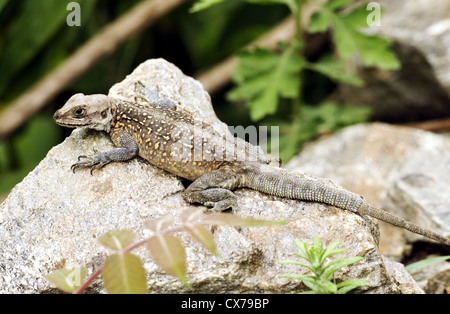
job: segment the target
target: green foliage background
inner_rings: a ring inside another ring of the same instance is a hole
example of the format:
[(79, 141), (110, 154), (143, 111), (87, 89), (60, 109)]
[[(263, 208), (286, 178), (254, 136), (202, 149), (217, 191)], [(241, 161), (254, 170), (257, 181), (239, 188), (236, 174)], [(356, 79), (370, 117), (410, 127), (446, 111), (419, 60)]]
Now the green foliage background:
[[(57, 97), (54, 101), (8, 138), (0, 142), (0, 195), (6, 193), (44, 158), (49, 149), (63, 140), (71, 131), (57, 126), (52, 120), (53, 113), (74, 93), (106, 93), (113, 84), (121, 80), (142, 62), (150, 58), (164, 58), (180, 67), (188, 75), (193, 75), (227, 57), (268, 30), (289, 13), (282, 6), (264, 7), (254, 6), (238, 1), (230, 0), (219, 7), (195, 14), (188, 13), (193, 1), (188, 1), (159, 20), (149, 28), (130, 39), (114, 53), (100, 62)], [(69, 27), (66, 23), (68, 1), (60, 0), (0, 0), (0, 111), (11, 101), (63, 61), (104, 26), (111, 22), (137, 4), (139, 0), (77, 0), (81, 7), (81, 27)], [(235, 114), (232, 110), (226, 109), (220, 112)]]
[[(341, 63), (325, 58), (315, 63), (310, 63), (301, 56), (295, 55), (299, 45), (280, 46), (281, 64), (278, 56), (263, 50), (244, 52), (240, 49), (253, 41), (289, 15), (295, 6), (295, 0), (203, 0), (195, 3), (209, 8), (193, 14), (189, 12), (195, 1), (188, 1), (160, 19), (149, 28), (131, 38), (115, 52), (102, 60), (59, 95), (44, 109), (8, 138), (0, 142), (0, 197), (6, 193), (43, 159), (50, 148), (62, 141), (72, 131), (57, 126), (52, 120), (52, 115), (74, 93), (106, 93), (113, 84), (121, 80), (143, 61), (152, 58), (163, 58), (175, 64), (186, 74), (192, 76), (210, 67), (231, 55), (239, 53), (242, 61), (233, 78), (237, 86), (231, 84), (213, 96), (213, 103), (218, 116), (229, 125), (248, 125), (257, 123), (280, 126), (280, 142), (282, 157), (289, 158), (297, 152), (300, 143), (322, 131), (329, 132), (347, 124), (363, 120), (368, 116), (365, 112), (353, 113), (352, 109), (339, 109), (332, 103), (322, 103), (318, 108), (303, 106), (300, 112), (302, 119), (280, 105), (258, 107), (250, 101), (242, 101), (251, 89), (253, 84), (257, 87), (261, 80), (279, 74), (276, 78), (277, 91), (255, 96), (257, 100), (273, 100), (279, 96), (289, 98), (295, 97), (303, 89), (309, 89), (304, 101), (313, 105), (322, 102), (334, 87), (333, 78), (355, 84), (360, 83), (355, 77), (345, 77)], [(69, 27), (66, 23), (68, 0), (0, 0), (0, 110), (67, 58), (98, 31), (137, 4), (140, 0), (77, 0), (81, 7), (81, 27)], [(348, 4), (353, 0), (331, 0), (330, 5), (312, 20), (310, 33), (322, 31), (332, 24), (340, 25), (340, 32), (334, 32), (341, 44), (339, 48), (345, 56), (352, 45), (361, 44), (374, 53), (366, 55), (368, 64), (381, 55), (372, 46), (375, 42), (355, 34), (349, 37), (348, 25), (362, 23), (361, 14), (350, 15), (347, 22), (333, 14), (334, 9)], [(256, 69), (262, 69), (258, 77), (244, 68), (253, 62), (257, 63)], [(387, 49), (388, 42), (380, 40), (376, 45), (377, 49)], [(299, 78), (296, 72), (302, 69), (301, 85), (296, 88)], [(279, 73), (273, 73), (270, 65), (281, 69)], [(269, 66), (264, 71), (264, 63)]]

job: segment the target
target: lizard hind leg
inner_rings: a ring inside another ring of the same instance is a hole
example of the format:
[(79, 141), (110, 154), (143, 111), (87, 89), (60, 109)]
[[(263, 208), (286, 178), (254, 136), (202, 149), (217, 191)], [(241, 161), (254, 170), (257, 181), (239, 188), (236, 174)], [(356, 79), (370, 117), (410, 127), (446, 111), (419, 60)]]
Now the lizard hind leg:
[(235, 208), (237, 204), (237, 198), (231, 190), (232, 190), (238, 186), (238, 179), (234, 172), (229, 169), (219, 169), (205, 174), (197, 179), (192, 183), (187, 188), (183, 193), (183, 196), (186, 201), (190, 203), (199, 203), (209, 207), (213, 207), (213, 211), (222, 211), (231, 208)]
[(237, 204), (236, 199), (237, 197), (230, 190), (218, 188), (210, 188), (205, 190), (197, 191), (186, 191), (182, 194), (185, 200), (190, 203), (199, 203), (203, 205), (208, 207), (212, 207), (212, 211), (217, 212), (221, 212), (230, 208), (235, 208)]

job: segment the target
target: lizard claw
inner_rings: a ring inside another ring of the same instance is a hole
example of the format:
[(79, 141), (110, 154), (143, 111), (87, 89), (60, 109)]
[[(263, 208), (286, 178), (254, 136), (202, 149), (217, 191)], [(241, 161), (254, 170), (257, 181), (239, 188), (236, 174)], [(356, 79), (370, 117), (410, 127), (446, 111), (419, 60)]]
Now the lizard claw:
[[(81, 167), (85, 168), (86, 167), (91, 167), (90, 172), (91, 175), (93, 175), (93, 171), (100, 168), (104, 166), (107, 162), (102, 162), (102, 160), (96, 156), (92, 157), (82, 155), (78, 157), (78, 162), (74, 164), (70, 167), (74, 174), (76, 169)], [(86, 159), (85, 161), (81, 161), (81, 159)]]

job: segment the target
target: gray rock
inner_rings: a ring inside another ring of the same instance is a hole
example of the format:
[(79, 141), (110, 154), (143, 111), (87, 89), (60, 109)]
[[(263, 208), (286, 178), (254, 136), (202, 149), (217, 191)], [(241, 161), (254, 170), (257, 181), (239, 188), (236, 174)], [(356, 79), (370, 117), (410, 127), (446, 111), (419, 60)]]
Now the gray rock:
[[(150, 236), (143, 226), (145, 220), (171, 215), (177, 218), (184, 209), (192, 207), (184, 202), (179, 193), (184, 187), (177, 177), (154, 167), (140, 158), (124, 163), (110, 164), (90, 175), (88, 170), (78, 170), (75, 174), (69, 169), (78, 156), (111, 149), (112, 145), (106, 134), (77, 129), (64, 142), (50, 150), (45, 159), (20, 183), (14, 189), (0, 207), (0, 293), (43, 293), (56, 291), (43, 276), (57, 269), (86, 266), (89, 274), (99, 267), (111, 252), (95, 240), (110, 229), (130, 229), (135, 231), (140, 239)], [(277, 261), (291, 259), (296, 250), (293, 240), (298, 239), (311, 245), (316, 233), (326, 245), (339, 239), (345, 252), (338, 257), (362, 255), (363, 261), (340, 270), (336, 275), (337, 281), (367, 277), (370, 285), (354, 291), (361, 293), (421, 293), (420, 289), (411, 288), (415, 283), (411, 280), (407, 285), (392, 275), (391, 264), (378, 253), (376, 229), (371, 221), (360, 216), (327, 205), (284, 199), (245, 189), (237, 191), (239, 207), (234, 214), (246, 217), (288, 221), (288, 225), (253, 228), (215, 227), (214, 237), (223, 260), (216, 258), (185, 234), (179, 235), (186, 248), (188, 275), (194, 293), (289, 293), (306, 289), (297, 281), (277, 277), (281, 274), (292, 272), (305, 272), (292, 265), (280, 265)], [(208, 96), (199, 83), (184, 75), (173, 65), (163, 60), (149, 60), (141, 65), (125, 81), (111, 88), (110, 95), (133, 99), (132, 84), (134, 80), (141, 80), (148, 86), (158, 87), (161, 93), (175, 102), (183, 109), (192, 111), (218, 128), (225, 127), (214, 115)], [(148, 277), (149, 288), (152, 293), (172, 293), (189, 292), (179, 281), (163, 272), (152, 260), (145, 248), (141, 247), (134, 252), (143, 260)], [(94, 292), (103, 292), (101, 281), (97, 279), (92, 286)]]
[(450, 2), (447, 0), (434, 0), (432, 6), (428, 0), (415, 0), (413, 6), (409, 0), (380, 0), (379, 2), (386, 12), (382, 15), (381, 26), (377, 27), (371, 27), (372, 31), (375, 31), (382, 35), (402, 43), (409, 44), (422, 52), (432, 67), (441, 85), (450, 93), (450, 52), (448, 48), (450, 45), (450, 17), (448, 13), (450, 10)]
[[(450, 234), (450, 188), (447, 184), (448, 180), (450, 160), (450, 141), (448, 137), (418, 130), (411, 128), (391, 126), (386, 124), (375, 123), (350, 127), (329, 138), (317, 142), (307, 147), (287, 165), (287, 169), (293, 169), (332, 179), (346, 188), (363, 196), (374, 205), (392, 212), (418, 224), (446, 235)], [(401, 229), (380, 222), (382, 229), (380, 244), (381, 253), (398, 258), (405, 253), (405, 241), (419, 240), (419, 237)], [(420, 240), (427, 240), (421, 236)]]
[(381, 0), (376, 2), (383, 6), (383, 12), (379, 26), (368, 27), (365, 31), (372, 34), (376, 34), (393, 41), (392, 49), (396, 54), (402, 65), (399, 71), (389, 71), (372, 68), (365, 68), (357, 58), (347, 67), (363, 78), (366, 83), (362, 89), (342, 84), (334, 97), (342, 102), (357, 105), (369, 105), (373, 110), (373, 121), (406, 122), (441, 118), (450, 116), (450, 52), (448, 48), (450, 44), (450, 19), (448, 13), (450, 9), (450, 2), (446, 0), (434, 0), (431, 6), (429, 0), (415, 0), (413, 5), (409, 0)]
[(428, 294), (441, 294), (448, 293), (448, 288), (450, 285), (450, 263), (447, 261), (442, 261), (437, 263), (411, 272), (411, 274), (420, 287)]

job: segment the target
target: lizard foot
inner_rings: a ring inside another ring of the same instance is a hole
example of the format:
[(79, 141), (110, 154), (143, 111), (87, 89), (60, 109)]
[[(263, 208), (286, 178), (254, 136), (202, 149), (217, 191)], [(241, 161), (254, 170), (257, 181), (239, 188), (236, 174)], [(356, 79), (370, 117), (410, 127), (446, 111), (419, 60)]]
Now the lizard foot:
[[(101, 154), (93, 156), (88, 156), (82, 155), (78, 157), (78, 162), (74, 164), (70, 167), (74, 174), (77, 168), (82, 168), (91, 167), (90, 172), (91, 176), (92, 175), (94, 170), (96, 169), (100, 169), (101, 168), (108, 163), (109, 163), (109, 161), (104, 159)], [(81, 159), (86, 159), (85, 161), (81, 161)]]
[(186, 201), (190, 203), (199, 203), (203, 205), (208, 207), (212, 207), (212, 212), (221, 212), (226, 210), (230, 208), (237, 208), (237, 197), (230, 191), (225, 189), (219, 188), (211, 188), (206, 190), (196, 191), (192, 191), (186, 190), (183, 192), (183, 196)]

